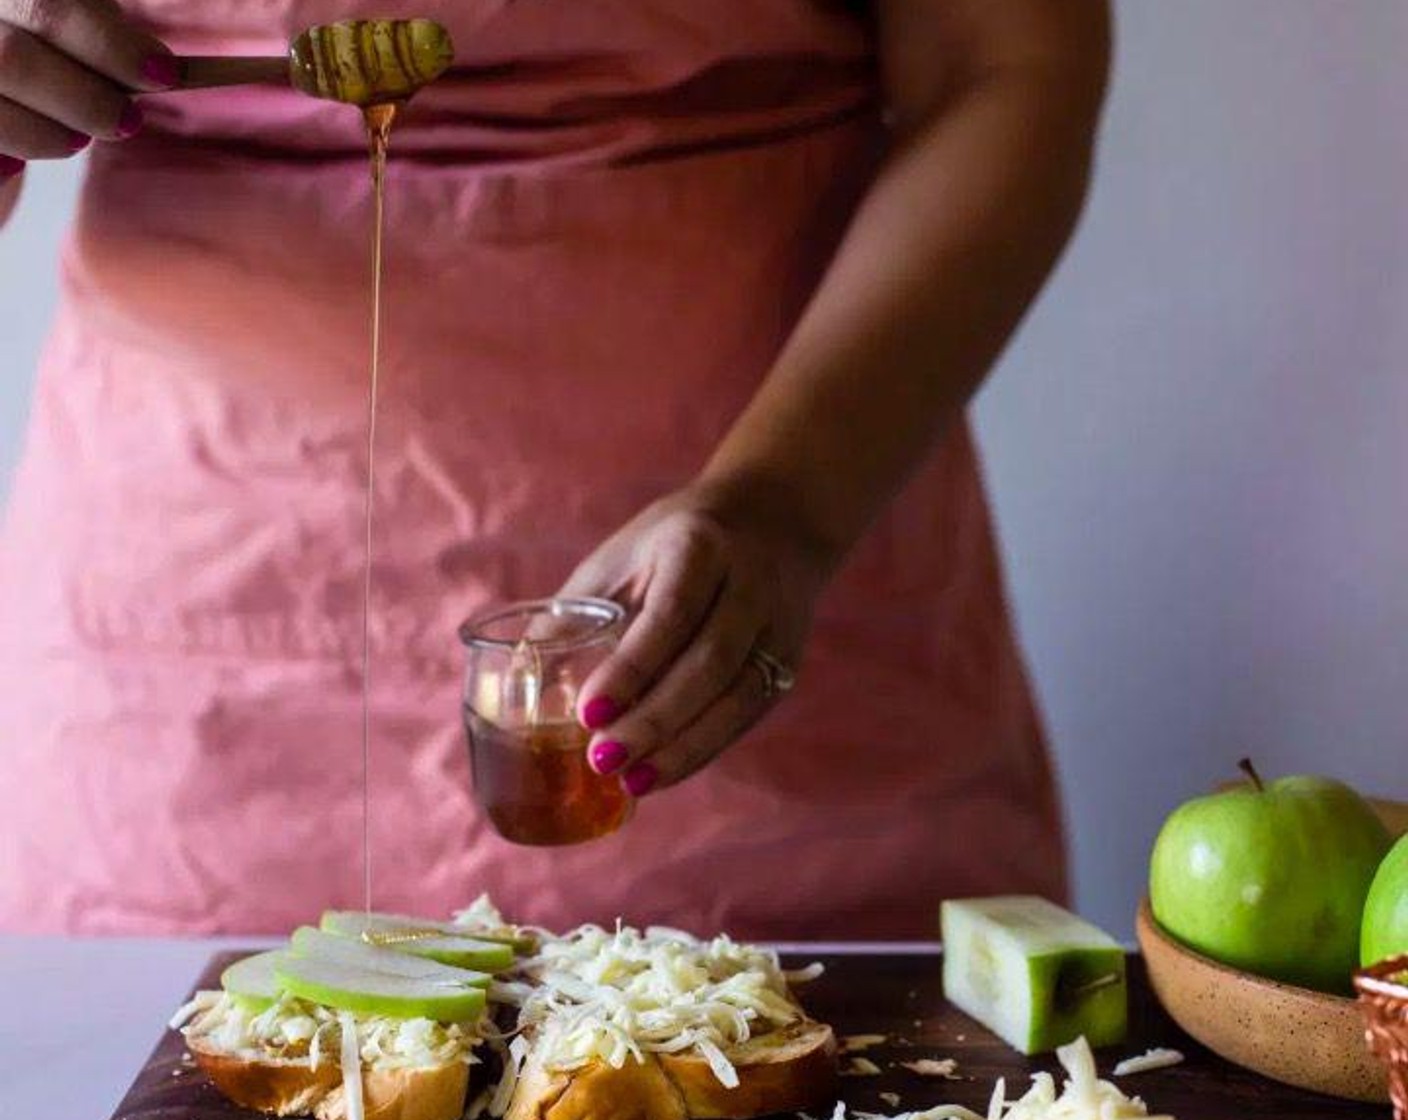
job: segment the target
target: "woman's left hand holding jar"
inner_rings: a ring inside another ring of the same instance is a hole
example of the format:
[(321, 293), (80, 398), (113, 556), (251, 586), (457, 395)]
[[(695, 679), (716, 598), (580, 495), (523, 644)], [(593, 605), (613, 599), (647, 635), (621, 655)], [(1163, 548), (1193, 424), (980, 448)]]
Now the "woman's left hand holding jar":
[(655, 502), (611, 537), (580, 565), (561, 593), (612, 597), (633, 615), (619, 645), (582, 686), (578, 706), (578, 718), (594, 732), (587, 758), (597, 772), (619, 774), (628, 792), (638, 797), (681, 781), (711, 761), (770, 710), (789, 686), (809, 629), (815, 601), (836, 559), (831, 550), (761, 500), (761, 488), (697, 483)]

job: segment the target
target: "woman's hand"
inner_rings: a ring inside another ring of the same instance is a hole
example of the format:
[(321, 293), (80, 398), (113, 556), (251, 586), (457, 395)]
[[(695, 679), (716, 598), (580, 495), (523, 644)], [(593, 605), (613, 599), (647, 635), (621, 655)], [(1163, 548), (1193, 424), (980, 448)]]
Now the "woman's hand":
[(562, 594), (606, 596), (624, 604), (632, 616), (617, 649), (595, 670), (582, 689), (577, 716), (594, 734), (587, 751), (590, 764), (600, 773), (619, 773), (634, 797), (679, 782), (710, 762), (774, 706), (789, 671), (799, 663), (814, 603), (834, 559), (822, 545), (754, 503), (703, 485), (684, 489), (648, 507), (585, 560), (565, 586)]
[[(163, 44), (131, 25), (114, 0), (0, 0), (0, 180), (16, 180), (29, 159), (67, 158), (86, 147), (92, 139), (119, 140), (133, 136), (141, 126), (142, 114), (131, 93), (172, 88), (180, 79), (178, 62)], [(7, 183), (7, 196), (16, 189)]]

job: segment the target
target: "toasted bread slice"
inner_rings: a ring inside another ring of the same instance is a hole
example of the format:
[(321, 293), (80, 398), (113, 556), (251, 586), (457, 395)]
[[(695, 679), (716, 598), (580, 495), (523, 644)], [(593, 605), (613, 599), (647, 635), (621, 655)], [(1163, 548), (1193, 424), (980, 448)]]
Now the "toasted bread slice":
[[(335, 1061), (322, 1062), (315, 1071), (306, 1059), (251, 1058), (221, 1053), (199, 1038), (187, 1042), (197, 1063), (223, 1095), (240, 1106), (280, 1116), (314, 1115), (320, 1120), (347, 1120), (342, 1071)], [(364, 1120), (459, 1120), (464, 1111), (470, 1070), (463, 1061), (432, 1066), (362, 1069)]]
[(570, 1073), (547, 1070), (539, 1057), (529, 1054), (504, 1120), (746, 1120), (771, 1114), (829, 1107), (837, 1097), (837, 1043), (832, 1029), (825, 1024), (803, 1021), (753, 1039), (727, 1053), (739, 1076), (738, 1087), (723, 1087), (705, 1059), (694, 1054), (646, 1055), (644, 1062), (630, 1058), (618, 1069), (598, 1060)]
[(599, 1061), (569, 1072), (548, 1071), (539, 1058), (529, 1055), (503, 1120), (688, 1120), (681, 1094), (652, 1055), (640, 1063), (629, 1057), (619, 1070)]
[(803, 1020), (788, 1027), (758, 1036), (726, 1053), (740, 1078), (737, 1088), (724, 1088), (705, 1059), (692, 1053), (658, 1055), (659, 1062), (680, 1093), (690, 1120), (743, 1120), (768, 1114), (830, 1108), (837, 1098), (837, 1042), (830, 1025)]

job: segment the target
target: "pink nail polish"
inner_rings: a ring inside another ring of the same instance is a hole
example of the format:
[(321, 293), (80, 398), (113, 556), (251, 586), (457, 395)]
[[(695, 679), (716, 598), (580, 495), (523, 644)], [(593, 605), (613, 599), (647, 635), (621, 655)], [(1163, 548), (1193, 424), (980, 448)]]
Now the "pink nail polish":
[(141, 129), (143, 122), (143, 113), (139, 105), (133, 101), (129, 101), (124, 108), (117, 125), (115, 132), (117, 138), (123, 140), (131, 138)]
[(631, 767), (624, 775), (622, 781), (628, 793), (633, 797), (638, 798), (643, 796), (654, 787), (658, 779), (658, 773), (655, 767), (648, 762), (641, 762)]
[(180, 64), (174, 56), (163, 54), (154, 54), (144, 59), (139, 68), (142, 77), (154, 85), (169, 89), (179, 85), (181, 78)]
[(589, 751), (589, 761), (593, 769), (599, 774), (606, 775), (618, 770), (628, 759), (628, 752), (625, 746), (618, 742), (608, 740), (594, 744)]
[(598, 696), (587, 702), (582, 709), (582, 721), (585, 727), (590, 730), (598, 730), (611, 724), (619, 714), (618, 705), (608, 696)]
[(74, 153), (80, 152), (86, 148), (91, 144), (92, 140), (91, 136), (76, 131), (70, 130), (67, 140), (67, 145), (70, 151)]
[(23, 172), (26, 166), (26, 161), (7, 155), (0, 155), (0, 179), (6, 179), (11, 178)]

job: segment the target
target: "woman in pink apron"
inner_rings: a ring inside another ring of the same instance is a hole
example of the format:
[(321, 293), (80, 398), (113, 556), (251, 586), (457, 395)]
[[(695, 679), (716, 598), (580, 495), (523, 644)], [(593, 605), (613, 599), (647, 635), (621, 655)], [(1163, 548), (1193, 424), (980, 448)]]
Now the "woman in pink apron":
[[(974, 450), (961, 409), (1057, 256), (1080, 207), (1104, 76), (1105, 18), (1101, 0), (884, 0), (872, 6), (815, 0), (417, 0), (370, 14), (431, 16), (454, 34), (456, 68), (419, 97), (394, 137), (387, 198), (387, 260), (372, 631), (371, 841), (378, 908), (444, 914), (486, 890), (519, 920), (559, 925), (618, 916), (759, 937), (930, 937), (941, 897), (999, 890), (1064, 894), (1061, 830), (1051, 773), (1010, 627)], [(0, 0), (0, 210), (12, 205), (26, 161), (94, 144), (0, 550), (0, 770), (9, 792), (0, 822), (0, 927), (113, 933), (283, 930), (361, 898), (360, 626), (367, 350), (369, 184), (358, 114), (276, 88), (155, 93), (178, 78), (166, 52), (278, 54), (302, 27), (367, 13), (343, 0)], [(597, 675), (579, 713), (597, 731), (588, 757), (639, 797), (633, 821), (612, 837), (566, 849), (516, 849), (496, 837), (474, 805), (459, 717), (458, 621), (488, 605), (563, 587), (616, 595), (639, 613), (618, 653)]]

